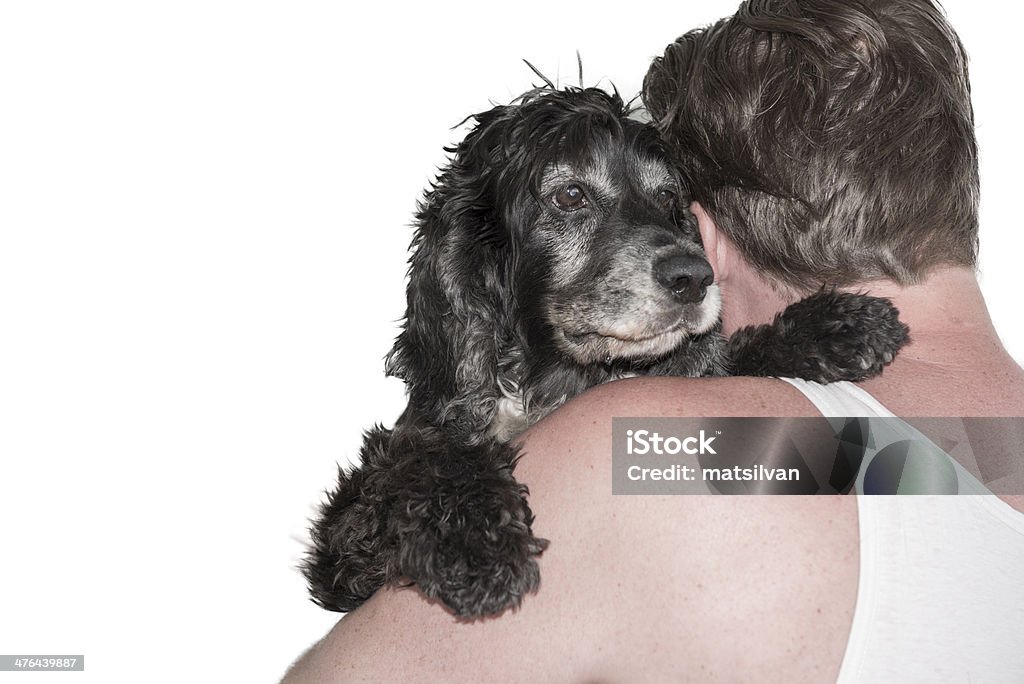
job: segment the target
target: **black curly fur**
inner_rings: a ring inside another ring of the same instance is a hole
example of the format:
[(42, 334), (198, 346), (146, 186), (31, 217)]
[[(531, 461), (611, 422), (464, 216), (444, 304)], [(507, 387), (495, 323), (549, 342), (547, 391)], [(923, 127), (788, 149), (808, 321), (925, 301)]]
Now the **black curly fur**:
[(825, 290), (793, 304), (777, 315), (771, 325), (748, 327), (735, 332), (728, 340), (728, 351), (734, 375), (798, 377), (819, 382), (856, 381), (877, 375), (892, 361), (896, 353), (909, 339), (909, 330), (898, 318), (898, 312), (888, 299)]
[[(539, 570), (532, 560), (548, 543), (531, 535), (532, 514), (526, 502), (527, 489), (512, 477), (517, 450), (507, 445), (492, 444), (487, 448), (456, 446), (437, 429), (401, 426), (392, 431), (377, 427), (367, 433), (362, 454), (365, 460), (361, 468), (339, 473), (339, 484), (324, 506), (320, 524), (313, 527), (314, 556), (305, 568), (315, 602), (330, 609), (346, 611), (358, 605), (386, 583), (401, 577), (415, 578), (425, 595), (443, 600), (461, 615), (498, 613), (539, 584)], [(474, 606), (474, 611), (458, 610), (462, 606)]]
[[(536, 558), (548, 543), (532, 534), (526, 487), (512, 477), (518, 452), (507, 442), (514, 433), (589, 387), (630, 374), (700, 376), (733, 373), (795, 376), (818, 381), (857, 380), (876, 375), (906, 341), (907, 332), (889, 301), (826, 290), (786, 309), (772, 325), (745, 329), (726, 341), (718, 332), (711, 296), (690, 275), (709, 273), (677, 165), (651, 127), (633, 120), (619, 96), (596, 89), (540, 90), (476, 116), (476, 124), (427, 194), (418, 213), (410, 267), (406, 321), (387, 362), (387, 371), (407, 382), (409, 405), (392, 432), (379, 427), (366, 434), (360, 467), (342, 472), (312, 528), (312, 548), (303, 567), (315, 602), (331, 610), (350, 611), (384, 585), (408, 580), (461, 616), (486, 616), (516, 605), (540, 584)], [(573, 183), (587, 189), (589, 206), (568, 212), (551, 199)], [(652, 274), (673, 258), (691, 265), (659, 286)], [(665, 314), (681, 332), (651, 332), (649, 319)], [(586, 172), (598, 167), (622, 182), (601, 187)], [(616, 329), (628, 318), (627, 333), (639, 340), (620, 343), (603, 329)], [(518, 423), (501, 412), (508, 401), (523, 408)], [(645, 187), (652, 177), (663, 185)]]

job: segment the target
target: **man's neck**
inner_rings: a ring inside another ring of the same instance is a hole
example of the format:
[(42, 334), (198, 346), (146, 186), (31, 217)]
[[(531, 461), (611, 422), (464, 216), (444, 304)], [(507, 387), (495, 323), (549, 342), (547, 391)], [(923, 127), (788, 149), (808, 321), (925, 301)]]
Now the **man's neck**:
[(991, 358), (994, 352), (1005, 355), (990, 317), (974, 272), (966, 268), (946, 268), (931, 274), (922, 283), (903, 287), (891, 281), (875, 281), (862, 283), (845, 289), (890, 299), (900, 312), (900, 317), (911, 329), (911, 342), (900, 355), (906, 360), (948, 366), (968, 366), (973, 358)]
[[(1005, 355), (993, 326), (974, 273), (971, 269), (950, 267), (934, 272), (919, 284), (905, 286), (885, 280), (863, 282), (841, 289), (890, 299), (900, 312), (900, 319), (911, 328), (911, 342), (900, 354), (901, 359), (947, 367), (969, 365), (973, 359), (983, 357), (991, 359), (993, 354)], [(803, 296), (798, 292), (768, 285), (754, 274), (723, 286), (723, 330), (728, 335), (740, 327), (770, 322), (775, 314)]]
[(734, 269), (730, 271), (730, 278), (719, 283), (722, 300), (721, 316), (724, 334), (729, 335), (742, 328), (771, 322), (775, 315), (783, 310), (789, 305), (801, 299), (803, 295), (770, 282), (751, 270)]
[[(889, 298), (899, 310), (901, 320), (910, 327), (910, 341), (882, 373), (860, 385), (898, 415), (915, 416), (993, 416), (1024, 415), (1024, 373), (1004, 349), (994, 329), (973, 270), (959, 268), (948, 268), (934, 272), (919, 284), (903, 287), (891, 281), (863, 282), (844, 290)], [(751, 273), (748, 278), (729, 279), (723, 283), (723, 330), (728, 334), (740, 327), (770, 322), (775, 315), (803, 295), (757, 285), (760, 276)]]

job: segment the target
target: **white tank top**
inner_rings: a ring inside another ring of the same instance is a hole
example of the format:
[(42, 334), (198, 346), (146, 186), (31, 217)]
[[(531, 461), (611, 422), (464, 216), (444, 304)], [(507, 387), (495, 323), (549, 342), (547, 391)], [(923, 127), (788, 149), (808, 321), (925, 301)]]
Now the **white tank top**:
[[(1024, 514), (1006, 504), (954, 462), (961, 479), (960, 490), (978, 495), (859, 496), (860, 554), (860, 577), (853, 623), (838, 679), (839, 684), (889, 682), (955, 682), (1024, 684)], [(863, 389), (845, 381), (827, 385), (783, 378), (803, 393), (826, 417), (896, 417)]]

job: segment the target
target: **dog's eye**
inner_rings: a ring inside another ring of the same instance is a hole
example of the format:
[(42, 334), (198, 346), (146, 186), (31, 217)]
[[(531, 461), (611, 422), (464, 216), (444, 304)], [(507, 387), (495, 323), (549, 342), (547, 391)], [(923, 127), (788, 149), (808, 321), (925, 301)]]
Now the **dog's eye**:
[(670, 207), (674, 204), (676, 196), (675, 192), (667, 188), (663, 188), (657, 193), (656, 198), (659, 204), (665, 207)]
[(553, 197), (554, 203), (561, 209), (565, 211), (575, 211), (587, 206), (587, 198), (581, 187), (572, 183), (558, 190)]

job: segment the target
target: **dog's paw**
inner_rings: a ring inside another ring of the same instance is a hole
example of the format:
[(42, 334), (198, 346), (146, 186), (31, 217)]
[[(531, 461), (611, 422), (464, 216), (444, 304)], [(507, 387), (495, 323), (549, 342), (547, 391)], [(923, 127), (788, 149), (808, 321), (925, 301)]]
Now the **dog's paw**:
[(799, 366), (805, 378), (820, 382), (859, 381), (878, 375), (892, 360), (909, 339), (909, 329), (899, 319), (899, 312), (888, 299), (859, 294), (830, 291), (823, 291), (790, 306), (781, 315), (782, 326), (786, 332), (785, 339), (803, 360)]
[(500, 455), (460, 454), (458, 458), (480, 465), (472, 473), (462, 472), (451, 478), (436, 478), (426, 496), (406, 499), (404, 509), (399, 515), (397, 566), (401, 574), (417, 584), (425, 595), (439, 600), (460, 617), (473, 618), (494, 615), (518, 606), (524, 597), (539, 588), (540, 574), (536, 559), (549, 543), (532, 534), (533, 517), (526, 500), (527, 489), (512, 478), (510, 465), (497, 465), (508, 460), (500, 452), (514, 453), (509, 447), (484, 447), (471, 449), (475, 452), (491, 450)]
[(313, 602), (329, 610), (348, 612), (362, 604), (380, 588), (395, 578), (393, 570), (393, 545), (387, 537), (387, 511), (385, 501), (380, 492), (385, 490), (390, 470), (387, 464), (378, 463), (387, 446), (389, 432), (378, 427), (367, 433), (362, 454), (363, 466), (347, 471), (339, 469), (338, 485), (329, 494), (310, 530), (312, 544), (302, 566)]
[(746, 328), (734, 334), (729, 343), (737, 374), (788, 376), (819, 382), (860, 381), (880, 374), (909, 340), (909, 329), (899, 319), (899, 312), (888, 299), (864, 295), (825, 290), (793, 304), (779, 314), (771, 325)]
[(536, 591), (540, 583), (540, 572), (536, 559), (547, 546), (547, 541), (533, 536), (528, 528), (508, 527), (488, 530), (486, 525), (472, 525), (454, 532), (459, 539), (452, 539), (450, 530), (445, 540), (432, 539), (428, 542), (433, 548), (434, 558), (432, 562), (418, 564), (414, 561), (407, 566), (416, 577), (416, 583), (427, 597), (438, 599), (460, 618), (477, 618), (500, 614), (506, 610), (518, 607), (525, 596)]

